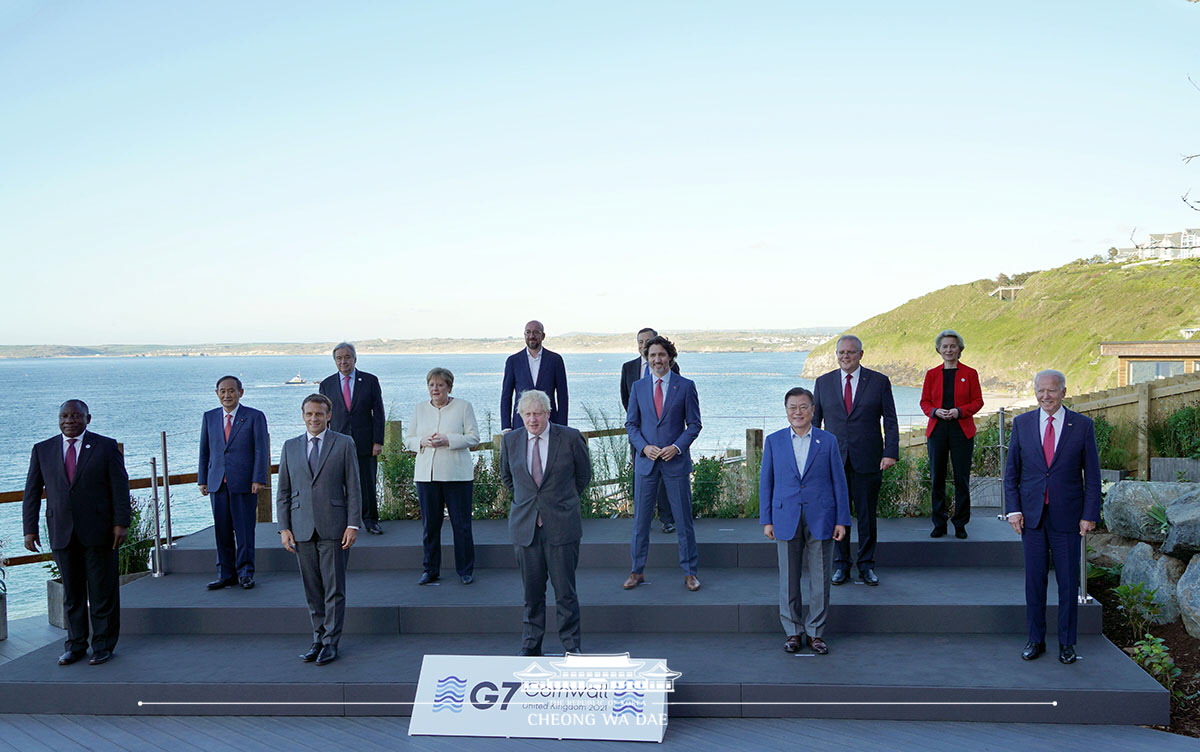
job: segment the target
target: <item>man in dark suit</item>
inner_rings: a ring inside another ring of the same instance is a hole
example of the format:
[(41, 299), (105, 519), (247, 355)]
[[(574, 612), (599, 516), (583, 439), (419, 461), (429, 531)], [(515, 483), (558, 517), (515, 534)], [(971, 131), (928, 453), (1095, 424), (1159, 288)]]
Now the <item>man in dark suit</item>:
[(280, 457), (277, 509), (282, 544), (287, 550), (298, 554), (298, 561), (313, 629), (313, 641), (308, 651), (300, 656), (302, 661), (325, 665), (335, 660), (344, 621), (348, 551), (356, 543), (357, 532), (362, 523), (359, 475), (354, 443), (350, 437), (328, 429), (332, 405), (325, 395), (313, 394), (304, 400), (301, 411), (307, 432), (285, 442)]
[[(658, 335), (657, 331), (651, 328), (643, 328), (636, 334), (637, 348), (640, 356), (622, 364), (620, 392), (623, 410), (627, 413), (630, 393), (635, 382), (648, 376), (650, 372), (648, 360), (646, 359), (645, 346), (650, 339)], [(662, 533), (667, 534), (675, 532), (676, 528), (667, 497), (665, 485), (661, 485), (656, 502), (656, 511), (659, 519), (662, 523)], [(671, 369), (675, 374), (680, 373), (678, 365), (672, 362)], [(636, 451), (631, 443), (631, 453), (633, 461), (636, 462)], [(636, 473), (633, 481), (636, 485)]]
[(114, 440), (86, 430), (92, 418), (84, 401), (75, 398), (60, 405), (59, 424), (61, 434), (33, 446), (23, 499), (24, 546), (28, 551), (40, 551), (39, 518), (43, 491), (47, 502), (46, 519), (51, 550), (63, 582), (68, 638), (58, 664), (64, 666), (82, 659), (87, 652), (90, 620), (92, 654), (89, 663), (96, 666), (111, 660), (119, 634), (119, 584), (117, 551), (124, 542), (131, 519), (129, 483), (121, 451)]
[(1028, 641), (1021, 656), (1026, 660), (1037, 659), (1045, 650), (1046, 600), (1049, 560), (1053, 557), (1058, 593), (1058, 624), (1059, 660), (1066, 665), (1076, 661), (1075, 651), (1081, 547), (1081, 538), (1094, 529), (1100, 518), (1101, 494), (1100, 467), (1093, 420), (1061, 406), (1066, 393), (1066, 377), (1059, 371), (1045, 370), (1038, 373), (1033, 382), (1039, 409), (1019, 415), (1014, 421), (1004, 476), (1006, 517), (1017, 534), (1021, 536), (1025, 558)]
[(267, 422), (264, 413), (239, 403), (245, 391), (239, 378), (228, 374), (217, 381), (216, 392), (222, 406), (206, 412), (202, 420), (198, 468), (199, 493), (209, 497), (213, 514), (217, 553), (218, 579), (206, 585), (211, 591), (238, 584), (245, 589), (254, 588), (255, 530), (257, 519), (257, 495), (268, 484), (270, 465), (270, 449)]
[[(798, 653), (805, 637), (814, 653), (823, 655), (829, 652), (823, 635), (828, 609), (834, 543), (847, 537), (850, 521), (847, 482), (837, 440), (832, 434), (812, 427), (813, 394), (797, 386), (785, 394), (785, 406), (789, 427), (769, 435), (764, 444), (760, 480), (760, 517), (766, 538), (776, 541), (780, 576), (780, 619), (787, 636), (784, 646), (785, 652)], [(802, 618), (802, 605), (808, 604), (807, 618)]]
[[(859, 337), (848, 334), (839, 338), (835, 349), (840, 368), (817, 378), (814, 388), (813, 424), (836, 435), (847, 478), (851, 503), (857, 522), (858, 549), (856, 563), (861, 583), (874, 586), (880, 581), (874, 571), (877, 536), (877, 509), (883, 471), (895, 464), (899, 456), (899, 430), (890, 380), (883, 374), (860, 366), (864, 348)], [(849, 537), (837, 541), (832, 585), (841, 585), (847, 581), (851, 565)]]
[(541, 346), (545, 336), (544, 328), (541, 322), (534, 320), (526, 324), (524, 334), (526, 348), (506, 359), (503, 376), (500, 410), (502, 432), (522, 427), (522, 419), (518, 411), (514, 409), (514, 403), (519, 403), (520, 397), (527, 390), (536, 389), (546, 394), (550, 400), (550, 422), (561, 425), (568, 425), (569, 399), (565, 367), (562, 356)]
[(622, 587), (632, 589), (644, 582), (644, 569), (648, 552), (650, 523), (660, 486), (665, 486), (677, 527), (680, 565), (685, 574), (685, 587), (690, 591), (699, 590), (701, 585), (697, 575), (698, 557), (692, 518), (690, 480), (692, 465), (689, 448), (702, 429), (698, 395), (694, 382), (672, 372), (670, 367), (677, 356), (677, 349), (668, 338), (657, 336), (649, 339), (646, 346), (651, 375), (635, 383), (630, 397), (626, 426), (630, 440), (637, 451), (635, 470), (634, 526), (631, 547), (632, 570)]
[(361, 481), (363, 526), (370, 534), (381, 535), (383, 531), (378, 522), (377, 481), (377, 459), (383, 448), (385, 423), (385, 410), (378, 378), (374, 375), (356, 369), (356, 350), (354, 344), (343, 342), (334, 347), (333, 356), (338, 372), (321, 381), (319, 392), (329, 398), (333, 406), (330, 428), (336, 432), (352, 436), (357, 453), (359, 476)]
[(582, 536), (580, 495), (591, 480), (591, 466), (586, 442), (577, 429), (549, 423), (550, 401), (548, 395), (538, 390), (526, 390), (517, 403), (524, 426), (505, 435), (502, 440), (501, 479), (513, 496), (509, 519), (509, 528), (524, 586), (524, 609), (522, 645), (519, 656), (541, 656), (545, 624), (547, 577), (553, 585), (556, 599), (559, 635), (566, 653), (581, 653), (580, 610), (576, 590), (575, 573), (579, 556), (579, 542)]

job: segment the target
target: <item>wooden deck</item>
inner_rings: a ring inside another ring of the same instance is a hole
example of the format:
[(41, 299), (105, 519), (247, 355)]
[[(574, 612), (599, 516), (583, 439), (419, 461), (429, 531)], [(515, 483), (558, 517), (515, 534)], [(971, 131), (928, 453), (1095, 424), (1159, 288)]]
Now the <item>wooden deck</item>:
[[(360, 752), (375, 750), (581, 750), (646, 749), (646, 744), (555, 740), (409, 737), (407, 717), (222, 717), (30, 715), (0, 714), (0, 752), (66, 752), (70, 750), (144, 750), (238, 752), (287, 748), (323, 752), (348, 745)], [(671, 719), (662, 749), (724, 752), (730, 749), (785, 750), (858, 747), (917, 752), (956, 752), (963, 749), (1061, 752), (1086, 748), (1091, 752), (1124, 751), (1153, 748), (1155, 752), (1200, 751), (1200, 741), (1144, 728), (1106, 725), (1024, 724), (792, 719), (680, 718)], [(0, 675), (4, 663), (64, 638), (64, 631), (47, 625), (43, 617), (30, 617), (9, 623), (9, 640), (0, 641)]]

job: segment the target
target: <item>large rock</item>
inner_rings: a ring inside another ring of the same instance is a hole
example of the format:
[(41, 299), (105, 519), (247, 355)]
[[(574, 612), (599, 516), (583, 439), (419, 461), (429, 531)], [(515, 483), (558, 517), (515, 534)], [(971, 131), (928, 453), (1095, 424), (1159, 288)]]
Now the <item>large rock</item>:
[(1187, 560), (1200, 551), (1200, 489), (1191, 484), (1196, 490), (1178, 497), (1167, 507), (1167, 517), (1170, 524), (1167, 536), (1161, 548), (1163, 553)]
[(1160, 524), (1148, 515), (1148, 510), (1155, 505), (1167, 506), (1176, 499), (1195, 490), (1195, 484), (1131, 481), (1121, 481), (1111, 487), (1105, 497), (1102, 512), (1107, 529), (1122, 536), (1160, 544), (1165, 538), (1165, 533), (1160, 530)]
[(1178, 559), (1158, 553), (1148, 544), (1143, 542), (1136, 545), (1125, 558), (1121, 578), (1121, 585), (1142, 583), (1147, 591), (1156, 589), (1155, 600), (1161, 610), (1159, 616), (1152, 622), (1165, 624), (1173, 622), (1180, 618), (1180, 606), (1177, 597), (1177, 585), (1185, 570), (1185, 563)]
[(1087, 539), (1088, 548), (1087, 561), (1098, 566), (1111, 567), (1123, 565), (1125, 559), (1129, 552), (1139, 541), (1108, 532), (1090, 533)]
[(1188, 633), (1194, 637), (1200, 638), (1200, 556), (1194, 556), (1189, 563), (1185, 571), (1177, 584), (1176, 593), (1184, 627)]

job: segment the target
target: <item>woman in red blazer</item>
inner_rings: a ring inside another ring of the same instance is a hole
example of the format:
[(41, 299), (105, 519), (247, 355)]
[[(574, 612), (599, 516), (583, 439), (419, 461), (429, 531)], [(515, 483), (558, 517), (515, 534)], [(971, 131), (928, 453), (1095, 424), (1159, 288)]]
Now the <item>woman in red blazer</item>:
[(970, 502), (969, 481), (976, 429), (973, 417), (984, 405), (977, 371), (958, 361), (965, 344), (958, 332), (948, 329), (938, 334), (935, 340), (935, 349), (943, 359), (943, 364), (926, 372), (920, 405), (922, 410), (929, 418), (926, 434), (932, 487), (932, 538), (943, 537), (947, 531), (947, 515), (945, 486), (948, 454), (952, 462), (955, 491), (953, 522), (957, 539), (968, 538), (965, 528), (970, 518)]

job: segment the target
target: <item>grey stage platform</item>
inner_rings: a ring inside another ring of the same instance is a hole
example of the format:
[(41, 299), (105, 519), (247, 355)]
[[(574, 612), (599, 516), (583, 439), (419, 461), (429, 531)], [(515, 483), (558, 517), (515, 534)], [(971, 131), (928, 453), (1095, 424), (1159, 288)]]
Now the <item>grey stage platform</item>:
[[(786, 655), (777, 616), (774, 548), (754, 520), (705, 520), (697, 522), (703, 589), (687, 593), (676, 560), (675, 536), (653, 533), (649, 584), (627, 592), (620, 588), (628, 569), (629, 520), (587, 520), (579, 579), (585, 650), (662, 657), (683, 674), (672, 698), (672, 715), (1137, 724), (1167, 723), (1170, 699), (1162, 688), (1100, 634), (1100, 607), (1081, 608), (1078, 664), (1063, 667), (1051, 653), (1036, 662), (1023, 662), (1024, 601), (1019, 542), (1005, 524), (985, 518), (971, 524), (971, 540), (929, 539), (926, 520), (882, 520), (878, 587), (848, 585), (833, 589), (828, 656)], [(302, 664), (295, 658), (308, 644), (309, 626), (293, 557), (276, 549), (278, 538), (271, 526), (259, 526), (258, 588), (208, 592), (202, 586), (214, 576), (211, 531), (187, 537), (164, 558), (170, 575), (136, 581), (122, 590), (123, 633), (116, 660), (102, 667), (53, 665), (61, 646), (51, 645), (0, 667), (0, 686), (8, 713), (44, 713), (198, 715), (407, 715), (423, 654), (512, 654), (519, 645), (521, 592), (504, 521), (476, 521), (477, 583), (465, 587), (454, 577), (448, 528), (441, 585), (417, 587), (421, 556), (419, 522), (384, 523), (385, 536), (365, 536), (352, 554), (347, 625), (339, 661), (326, 667)], [(548, 652), (558, 643), (552, 631), (545, 642)]]

